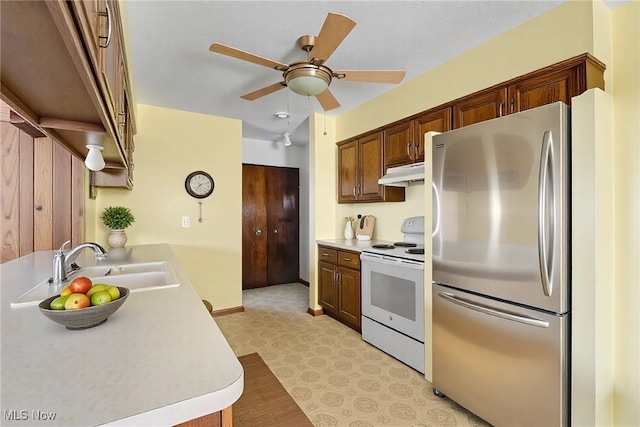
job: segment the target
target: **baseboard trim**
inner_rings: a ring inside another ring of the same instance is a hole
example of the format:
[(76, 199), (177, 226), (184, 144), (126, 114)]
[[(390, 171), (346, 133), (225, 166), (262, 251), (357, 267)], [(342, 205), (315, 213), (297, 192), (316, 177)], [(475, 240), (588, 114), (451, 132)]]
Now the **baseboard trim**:
[(228, 309), (215, 310), (211, 312), (212, 317), (216, 317), (235, 313), (243, 312), (245, 311), (243, 306), (237, 306), (239, 307), (226, 308)]
[(308, 308), (307, 313), (315, 317), (323, 315), (324, 313), (322, 308), (318, 309), (316, 309)]
[(308, 287), (310, 286), (309, 282), (304, 280), (300, 278), (298, 278), (298, 282)]

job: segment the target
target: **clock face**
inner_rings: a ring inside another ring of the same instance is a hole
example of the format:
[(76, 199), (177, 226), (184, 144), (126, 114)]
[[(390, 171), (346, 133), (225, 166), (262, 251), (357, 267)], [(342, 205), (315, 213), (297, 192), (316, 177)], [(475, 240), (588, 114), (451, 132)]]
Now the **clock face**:
[(188, 175), (185, 181), (185, 188), (188, 193), (193, 197), (198, 198), (203, 198), (207, 197), (212, 194), (214, 187), (214, 182), (212, 178), (208, 173), (201, 171), (196, 171)]

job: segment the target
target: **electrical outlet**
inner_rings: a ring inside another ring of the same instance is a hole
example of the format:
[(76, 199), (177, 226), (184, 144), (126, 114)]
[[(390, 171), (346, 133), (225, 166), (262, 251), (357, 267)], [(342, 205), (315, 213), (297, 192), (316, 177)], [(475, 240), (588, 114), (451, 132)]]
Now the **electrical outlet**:
[(182, 228), (189, 228), (190, 226), (190, 217), (188, 216), (182, 216), (181, 225), (182, 223)]

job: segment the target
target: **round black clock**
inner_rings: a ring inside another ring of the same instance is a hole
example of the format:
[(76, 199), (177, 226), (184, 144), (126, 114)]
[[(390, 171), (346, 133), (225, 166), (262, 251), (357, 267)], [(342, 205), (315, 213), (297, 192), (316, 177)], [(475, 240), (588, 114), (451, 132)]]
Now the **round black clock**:
[(188, 194), (195, 198), (201, 199), (207, 197), (211, 195), (214, 189), (214, 181), (212, 177), (207, 173), (203, 171), (195, 171), (188, 175), (185, 181), (185, 188)]

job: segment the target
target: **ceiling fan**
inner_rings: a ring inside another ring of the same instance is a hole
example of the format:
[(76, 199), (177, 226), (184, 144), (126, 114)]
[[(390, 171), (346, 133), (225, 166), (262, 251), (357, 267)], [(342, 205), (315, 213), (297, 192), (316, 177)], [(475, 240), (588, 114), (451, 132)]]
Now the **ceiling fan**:
[(329, 13), (322, 27), (318, 36), (308, 35), (301, 36), (298, 40), (300, 47), (308, 53), (306, 61), (286, 64), (275, 61), (234, 48), (220, 43), (211, 43), (210, 51), (271, 68), (282, 72), (284, 80), (243, 95), (241, 98), (252, 101), (287, 87), (296, 93), (306, 96), (315, 96), (324, 110), (328, 111), (340, 107), (339, 103), (328, 88), (333, 78), (349, 81), (396, 84), (401, 82), (405, 75), (405, 71), (389, 71), (355, 70), (333, 71), (324, 64), (327, 60), (355, 26), (355, 21), (341, 14)]

